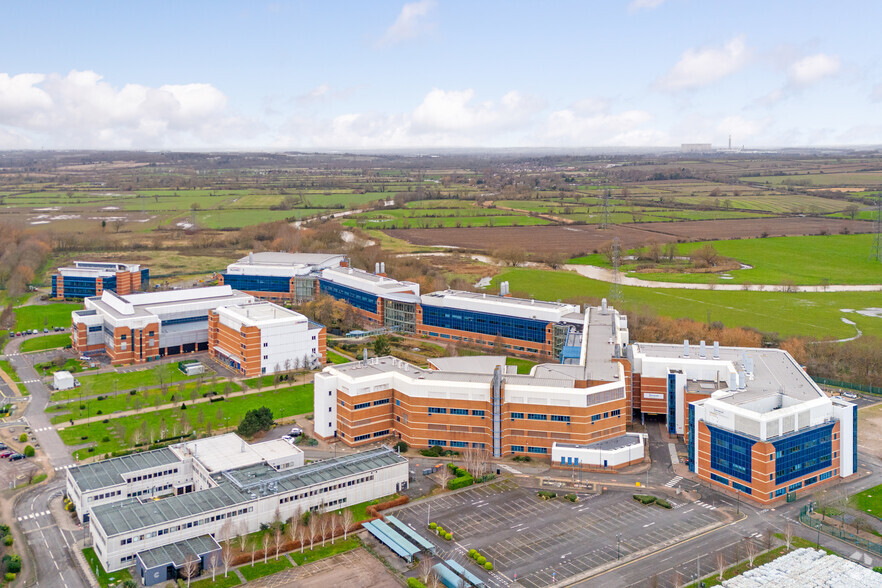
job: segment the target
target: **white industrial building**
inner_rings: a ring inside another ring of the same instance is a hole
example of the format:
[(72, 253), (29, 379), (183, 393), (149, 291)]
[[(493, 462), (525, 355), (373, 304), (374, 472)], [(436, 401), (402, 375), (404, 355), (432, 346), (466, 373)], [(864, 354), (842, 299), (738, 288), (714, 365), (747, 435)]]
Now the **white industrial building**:
[(408, 480), (408, 461), (386, 447), (304, 465), (301, 450), (283, 441), (248, 444), (232, 433), (73, 468), (67, 472), (67, 492), (81, 518), (89, 521), (93, 546), (104, 568), (111, 572), (133, 565), (139, 554), (209, 535), (218, 541), (241, 534), (255, 532), (278, 517), (285, 521), (299, 511), (320, 511), (373, 500), (406, 489)]

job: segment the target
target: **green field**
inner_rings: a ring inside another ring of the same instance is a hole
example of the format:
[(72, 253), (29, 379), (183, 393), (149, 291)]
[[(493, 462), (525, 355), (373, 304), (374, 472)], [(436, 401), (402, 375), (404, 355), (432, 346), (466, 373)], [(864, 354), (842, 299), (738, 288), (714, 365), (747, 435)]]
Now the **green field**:
[(327, 350), (327, 358), (330, 363), (335, 364), (342, 364), (349, 363), (353, 360), (348, 359), (336, 352), (331, 350)]
[(817, 186), (869, 186), (882, 185), (882, 172), (859, 172), (857, 173), (819, 173), (795, 175), (750, 177), (741, 177), (741, 181), (749, 183), (758, 183), (774, 185), (785, 185), (789, 182), (806, 182), (798, 185)]
[(89, 547), (82, 550), (84, 556), (93, 574), (97, 574), (97, 581), (102, 588), (107, 588), (122, 583), (123, 581), (132, 579), (130, 572), (126, 569), (121, 570), (109, 573), (105, 571), (99, 559), (95, 553), (94, 548)]
[(47, 412), (61, 413), (50, 418), (53, 424), (63, 423), (71, 419), (79, 419), (103, 415), (108, 416), (121, 411), (133, 410), (148, 411), (157, 406), (170, 403), (189, 402), (208, 394), (222, 395), (226, 393), (232, 394), (241, 391), (241, 386), (234, 382), (219, 382), (213, 385), (208, 383), (201, 386), (197, 382), (168, 387), (166, 393), (158, 388), (138, 392), (133, 395), (129, 393), (116, 394), (99, 399), (95, 398), (80, 401), (75, 397), (66, 404), (58, 404), (47, 408)]
[[(196, 378), (186, 375), (178, 369), (177, 363), (168, 363), (152, 368), (127, 372), (109, 372), (100, 374), (81, 376), (79, 379), (81, 386), (76, 389), (57, 392), (52, 395), (52, 400), (61, 400), (86, 396), (104, 394), (150, 386), (158, 386)], [(212, 372), (208, 371), (205, 377), (205, 382), (210, 379)]]
[(307, 216), (311, 216), (325, 211), (326, 209), (302, 208), (284, 211), (262, 210), (251, 209), (245, 210), (238, 210), (232, 209), (212, 211), (201, 211), (196, 214), (197, 226), (207, 228), (219, 229), (226, 228), (240, 228), (245, 226), (281, 220), (285, 220), (289, 218), (299, 219)]
[(20, 351), (23, 353), (59, 348), (71, 345), (71, 334), (66, 333), (59, 333), (23, 340), (20, 346)]
[[(850, 313), (842, 313), (840, 309), (860, 309), (880, 307), (880, 294), (875, 292), (802, 293), (668, 289), (623, 286), (624, 303), (617, 305), (620, 309), (635, 311), (648, 309), (662, 316), (690, 318), (701, 322), (720, 321), (726, 326), (760, 327), (764, 332), (776, 332), (783, 336), (809, 336), (821, 339), (843, 338), (855, 335), (855, 327), (841, 322), (843, 317), (853, 320), (865, 334), (882, 337), (882, 319)], [(511, 290), (515, 295), (524, 294), (545, 300), (596, 300), (609, 296), (610, 284), (586, 278), (572, 272), (552, 271), (522, 268), (514, 268), (503, 271), (492, 279), (497, 288), (500, 281), (509, 281)]]
[(72, 303), (52, 303), (47, 304), (22, 306), (14, 310), (16, 319), (14, 327), (14, 331), (22, 331), (28, 329), (36, 329), (51, 328), (57, 326), (68, 328), (71, 324), (71, 311), (83, 309), (82, 304)]
[(8, 360), (0, 360), (0, 370), (3, 370), (14, 382), (21, 383), (21, 380), (16, 372)]
[(858, 493), (851, 495), (848, 500), (850, 506), (867, 513), (878, 519), (882, 518), (882, 484)]
[(506, 365), (513, 366), (517, 366), (517, 374), (529, 374), (532, 367), (536, 365), (537, 362), (519, 358), (507, 357), (506, 360)]
[[(175, 408), (153, 411), (144, 411), (136, 415), (115, 418), (107, 421), (70, 426), (59, 430), (59, 434), (66, 445), (95, 444), (94, 450), (90, 452), (86, 448), (75, 451), (74, 455), (79, 459), (126, 449), (134, 445), (132, 436), (139, 433), (146, 442), (163, 437), (160, 429), (163, 422), (166, 426), (165, 436), (171, 435), (176, 424), (182, 432), (181, 420), (185, 415), (192, 430), (200, 434), (208, 432), (209, 426), (215, 431), (226, 426), (236, 426), (247, 411), (265, 406), (272, 410), (275, 419), (311, 412), (313, 407), (313, 384), (311, 384), (241, 396), (235, 396), (226, 400), (203, 405), (196, 405), (186, 410)], [(203, 422), (199, 422), (199, 410), (203, 410)]]

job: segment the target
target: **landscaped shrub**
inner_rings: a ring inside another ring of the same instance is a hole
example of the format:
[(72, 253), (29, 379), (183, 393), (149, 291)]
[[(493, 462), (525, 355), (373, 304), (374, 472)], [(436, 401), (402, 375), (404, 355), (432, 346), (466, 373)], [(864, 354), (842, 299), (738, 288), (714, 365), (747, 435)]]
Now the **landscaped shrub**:
[(97, 396), (97, 401), (103, 401), (105, 398), (106, 397), (102, 395), (98, 395), (100, 396)]
[(13, 582), (16, 578), (16, 573), (8, 572), (6, 572), (5, 576), (5, 580), (8, 582)]
[(450, 540), (452, 540), (452, 533), (448, 532), (446, 532), (444, 536), (445, 539), (449, 541)]
[(431, 530), (435, 530), (437, 527), (437, 523), (433, 522), (432, 521), (429, 525), (429, 527)]
[(489, 561), (484, 564), (484, 568), (488, 571), (492, 571), (493, 569), (493, 564)]
[(407, 578), (407, 584), (408, 588), (426, 588), (425, 584), (422, 583), (419, 579), (411, 577), (413, 578)]
[(4, 536), (4, 545), (9, 546), (13, 545), (14, 540), (12, 535), (11, 534)]
[(458, 477), (448, 481), (447, 486), (448, 490), (454, 490), (472, 485), (474, 482), (473, 476), (467, 475), (466, 476)]
[(477, 553), (478, 553), (477, 550), (473, 549), (470, 549), (468, 553), (469, 556), (473, 558), (474, 558)]
[(453, 473), (455, 473), (458, 468), (459, 467), (455, 464), (451, 462), (447, 464), (446, 464), (448, 469)]
[(651, 504), (656, 501), (656, 497), (648, 495), (633, 495), (634, 499), (644, 505)]
[(456, 468), (454, 473), (456, 477), (462, 477), (470, 475), (468, 471), (464, 469), (460, 468)]
[(22, 567), (22, 561), (20, 556), (16, 554), (12, 554), (7, 557), (4, 557), (4, 560), (6, 571), (15, 574), (19, 573)]
[(25, 443), (28, 439), (28, 437), (26, 433), (21, 433), (19, 437), (19, 442)]
[(25, 457), (33, 457), (35, 454), (35, 450), (33, 446), (29, 445), (27, 445), (24, 449), (23, 453)]
[(532, 457), (528, 456), (522, 455), (518, 455), (513, 458), (513, 461), (518, 462), (530, 462)]
[(569, 501), (575, 503), (578, 499), (577, 495), (571, 493), (569, 494), (564, 495), (564, 498)]
[(129, 393), (129, 395), (133, 396), (137, 394), (137, 391), (135, 390), (131, 390)]
[(557, 496), (555, 492), (541, 490), (537, 492), (537, 495), (544, 500), (553, 499)]
[(662, 507), (666, 509), (671, 509), (672, 505), (666, 500), (659, 498), (655, 500), (655, 504)]
[(428, 449), (420, 450), (420, 454), (424, 456), (431, 457), (440, 457), (444, 451), (442, 446), (437, 445), (433, 445)]
[(475, 483), (480, 483), (492, 480), (496, 477), (496, 473), (488, 473), (475, 479)]
[(443, 536), (445, 532), (444, 528), (439, 526), (436, 529), (436, 531), (439, 536)]
[(392, 447), (397, 451), (403, 453), (407, 451), (408, 449), (408, 445), (407, 443), (403, 441), (399, 441)]
[(486, 557), (485, 557), (482, 555), (480, 555), (477, 559), (477, 563), (482, 566), (487, 562)]
[(98, 410), (97, 409), (96, 414), (99, 415), (103, 414), (102, 410)]

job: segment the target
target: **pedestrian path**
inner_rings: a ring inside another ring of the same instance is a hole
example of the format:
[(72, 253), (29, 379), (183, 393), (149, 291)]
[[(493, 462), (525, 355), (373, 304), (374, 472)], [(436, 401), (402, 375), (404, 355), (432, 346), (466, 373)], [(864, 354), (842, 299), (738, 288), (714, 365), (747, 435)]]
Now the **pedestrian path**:
[(59, 471), (66, 470), (71, 468), (76, 467), (75, 464), (70, 464), (68, 465), (55, 467), (53, 471)]
[(675, 477), (665, 484), (666, 487), (673, 488), (683, 480), (683, 476), (677, 476)]
[(705, 503), (701, 501), (696, 501), (694, 504), (710, 510), (716, 510), (716, 507), (710, 504)]
[(51, 430), (55, 427), (50, 426), (46, 426), (48, 427), (44, 427), (33, 429), (33, 431), (34, 433), (44, 431)]

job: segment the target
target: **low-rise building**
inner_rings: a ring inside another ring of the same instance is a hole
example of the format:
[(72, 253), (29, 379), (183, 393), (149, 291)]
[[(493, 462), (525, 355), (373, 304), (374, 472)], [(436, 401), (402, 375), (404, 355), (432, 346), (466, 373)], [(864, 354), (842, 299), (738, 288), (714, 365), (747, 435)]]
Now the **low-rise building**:
[(149, 268), (143, 268), (138, 264), (134, 264), (111, 262), (99, 262), (73, 261), (74, 265), (60, 268), (51, 276), (52, 284), (51, 298), (68, 299), (87, 298), (93, 296), (100, 296), (105, 290), (124, 295), (141, 290), (147, 290), (149, 283)]
[(298, 304), (313, 299), (317, 288), (317, 280), (321, 271), (325, 269), (348, 265), (346, 256), (341, 254), (269, 252), (251, 253), (230, 265), (218, 277), (219, 282), (250, 294), (258, 298), (275, 302), (287, 302)]
[[(180, 553), (158, 553), (154, 550), (209, 535), (217, 541), (256, 531), (275, 520), (285, 521), (299, 512), (328, 510), (365, 502), (403, 490), (408, 485), (408, 461), (388, 448), (381, 448), (305, 465), (299, 449), (281, 440), (250, 445), (232, 433), (178, 444), (171, 447), (70, 468), (67, 474), (67, 492), (82, 520), (87, 521), (96, 554), (106, 570), (113, 571), (132, 566), (140, 555), (141, 580), (148, 585), (169, 579), (165, 577), (147, 577), (146, 572), (159, 570), (162, 558), (171, 558), (179, 568)], [(203, 550), (207, 555), (213, 552), (211, 545), (205, 545)]]
[(344, 301), (351, 305), (359, 315), (376, 325), (390, 327), (396, 326), (402, 332), (411, 333), (415, 332), (415, 321), (416, 307), (419, 302), (419, 285), (413, 282), (401, 281), (387, 277), (380, 267), (376, 267), (376, 274), (350, 267), (338, 267), (323, 270), (318, 281), (318, 291)]
[(283, 372), (306, 367), (314, 368), (324, 364), (326, 360), (326, 336), (324, 327), (310, 321), (303, 315), (269, 302), (263, 301), (220, 307), (209, 311), (208, 347), (212, 358), (246, 377)]

